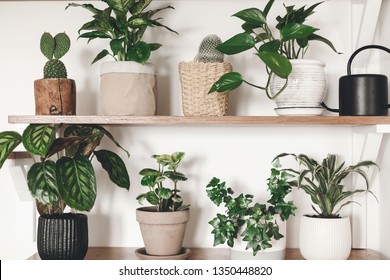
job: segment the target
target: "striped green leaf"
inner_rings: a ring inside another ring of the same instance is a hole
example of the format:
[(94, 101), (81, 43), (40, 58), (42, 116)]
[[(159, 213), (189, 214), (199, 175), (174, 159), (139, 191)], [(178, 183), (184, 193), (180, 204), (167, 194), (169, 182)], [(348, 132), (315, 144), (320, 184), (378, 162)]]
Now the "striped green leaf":
[(59, 193), (57, 184), (56, 173), (56, 164), (52, 161), (47, 161), (43, 162), (34, 163), (28, 172), (27, 177), (27, 181), (29, 189), (33, 197), (41, 203), (45, 205), (49, 205), (54, 206), (59, 198)]
[(100, 150), (94, 152), (98, 160), (102, 165), (102, 166), (107, 172), (111, 181), (120, 187), (129, 190), (130, 186), (130, 181), (126, 166), (122, 159), (118, 155), (111, 151), (107, 150)]
[(27, 151), (40, 156), (45, 157), (53, 142), (55, 140), (56, 134), (57, 125), (51, 124), (30, 124), (25, 130), (23, 134), (23, 144)]
[(0, 169), (4, 163), (4, 162), (8, 157), (11, 152), (22, 142), (22, 137), (19, 133), (11, 131), (5, 131), (0, 133)]
[(66, 204), (73, 209), (80, 211), (90, 211), (95, 203), (96, 197), (96, 176), (91, 162), (85, 157), (81, 155), (76, 155), (74, 158), (64, 157), (57, 161), (57, 178), (60, 195)]

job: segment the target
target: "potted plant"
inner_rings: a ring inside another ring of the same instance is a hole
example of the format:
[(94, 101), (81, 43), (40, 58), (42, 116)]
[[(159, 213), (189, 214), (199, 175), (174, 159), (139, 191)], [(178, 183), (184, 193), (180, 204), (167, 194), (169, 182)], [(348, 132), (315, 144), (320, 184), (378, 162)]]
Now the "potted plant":
[[(372, 166), (378, 166), (373, 161), (361, 161), (354, 165), (346, 166), (344, 162), (339, 163), (336, 155), (330, 154), (319, 163), (315, 160), (303, 154), (291, 154), (285, 153), (277, 156), (276, 159), (288, 156), (293, 156), (302, 167), (300, 170), (288, 169), (291, 172), (296, 174), (296, 178), (292, 183), (299, 188), (304, 190), (311, 198), (314, 214), (306, 214), (301, 217), (299, 242), (301, 254), (307, 259), (347, 259), (351, 251), (351, 228), (349, 216), (340, 216), (340, 210), (346, 206), (355, 202), (350, 198), (354, 195), (360, 193), (372, 193), (369, 189), (370, 185), (365, 168)], [(364, 187), (360, 188), (349, 189), (345, 184), (344, 180), (353, 174), (360, 175), (364, 180)]]
[(97, 39), (107, 39), (109, 43), (109, 49), (104, 49), (95, 57), (92, 64), (107, 56), (113, 57), (116, 61), (104, 62), (101, 66), (101, 89), (102, 110), (105, 115), (155, 115), (157, 108), (157, 89), (156, 66), (147, 62), (152, 52), (158, 50), (162, 45), (158, 43), (147, 43), (141, 39), (148, 27), (162, 27), (177, 34), (177, 32), (162, 24), (159, 18), (155, 18), (156, 14), (167, 9), (173, 9), (172, 5), (160, 8), (146, 10), (153, 1), (101, 0), (108, 6), (102, 10), (95, 7), (91, 4), (83, 4), (71, 3), (66, 7), (82, 7), (93, 13), (93, 19), (82, 26), (79, 31), (79, 38), (85, 38), (89, 41)]
[[(39, 213), (37, 241), (38, 253), (42, 259), (83, 259), (87, 253), (88, 245), (88, 227), (87, 216), (76, 211), (87, 212), (91, 210), (95, 202), (97, 191), (95, 170), (91, 161), (95, 157), (99, 161), (113, 183), (122, 188), (129, 189), (130, 183), (126, 166), (122, 159), (115, 153), (106, 149), (96, 150), (105, 135), (117, 146), (125, 151), (107, 130), (97, 125), (68, 125), (65, 129), (63, 125), (50, 124), (29, 124), (21, 135), (14, 131), (5, 131), (0, 133), (0, 168), (13, 150), (22, 143), (24, 147), (32, 156), (35, 162), (27, 172), (27, 182), (31, 195), (36, 201), (37, 209)], [(64, 212), (66, 205), (72, 210), (68, 213)], [(62, 136), (56, 137), (62, 131)]]
[(44, 32), (40, 40), (40, 48), (42, 53), (48, 60), (45, 65), (43, 71), (43, 79), (34, 80), (34, 90), (36, 114), (39, 115), (76, 115), (76, 85), (74, 79), (67, 79), (67, 71), (65, 65), (60, 59), (69, 51), (71, 43), (70, 39), (66, 33), (59, 33), (53, 37), (50, 33)]
[[(316, 3), (309, 7), (304, 6), (297, 9), (293, 6), (285, 6), (286, 12), (285, 16), (278, 16), (276, 28), (280, 36), (275, 36), (267, 21), (267, 16), (275, 1), (269, 0), (263, 10), (256, 8), (250, 8), (237, 12), (234, 16), (244, 21), (242, 26), (243, 32), (236, 35), (219, 45), (217, 49), (226, 55), (234, 55), (249, 50), (255, 51), (255, 55), (264, 63), (268, 76), (266, 86), (259, 86), (245, 80), (241, 74), (237, 72), (228, 73), (223, 76), (211, 87), (210, 92), (221, 92), (232, 91), (243, 83), (264, 90), (269, 98), (275, 100), (279, 108), (275, 111), (279, 114), (320, 114), (323, 110), (320, 104), (326, 92), (326, 76), (324, 71), (325, 63), (315, 60), (303, 60), (306, 52), (312, 41), (318, 41), (324, 43), (336, 51), (332, 43), (327, 39), (317, 34), (318, 28), (304, 24), (308, 17), (314, 13), (314, 9), (323, 2)], [(289, 84), (289, 80), (295, 82)]]
[(209, 223), (213, 228), (212, 233), (214, 236), (214, 246), (226, 243), (230, 248), (230, 259), (285, 259), (286, 240), (283, 238), (286, 234), (286, 221), (290, 216), (295, 214), (296, 207), (292, 201), (285, 202), (285, 197), (292, 191), (292, 186), (289, 181), (293, 176), (287, 170), (283, 170), (277, 160), (271, 170), (271, 174), (267, 181), (268, 188), (271, 198), (265, 203), (254, 202), (252, 194), (243, 194), (233, 197), (234, 191), (223, 182), (216, 178), (213, 178), (206, 187), (208, 196), (213, 203), (218, 206), (223, 205), (225, 209), (224, 214), (218, 214)]
[[(142, 175), (141, 184), (143, 188), (147, 188), (147, 191), (137, 196), (137, 199), (140, 204), (145, 200), (153, 206), (141, 207), (136, 210), (136, 218), (139, 223), (145, 247), (138, 251), (139, 254), (163, 257), (172, 258), (178, 255), (185, 257), (187, 252), (182, 246), (185, 233), (186, 225), (189, 219), (189, 205), (183, 203), (183, 198), (179, 195), (180, 190), (177, 187), (178, 182), (187, 180), (186, 176), (182, 173), (178, 171), (178, 167), (185, 154), (184, 152), (176, 152), (172, 154), (152, 155), (158, 165), (158, 169), (148, 168), (142, 169), (139, 174)], [(166, 181), (170, 181), (171, 187), (166, 186)]]
[(216, 34), (211, 34), (202, 39), (200, 44), (198, 53), (195, 57), (194, 61), (184, 62), (179, 62), (179, 70), (182, 93), (182, 102), (183, 112), (185, 116), (223, 116), (226, 114), (228, 106), (228, 93), (220, 94), (216, 93), (208, 94), (208, 92), (213, 83), (217, 81), (222, 75), (232, 71), (232, 65), (228, 62), (224, 62), (224, 54), (217, 50), (216, 48), (222, 41)]

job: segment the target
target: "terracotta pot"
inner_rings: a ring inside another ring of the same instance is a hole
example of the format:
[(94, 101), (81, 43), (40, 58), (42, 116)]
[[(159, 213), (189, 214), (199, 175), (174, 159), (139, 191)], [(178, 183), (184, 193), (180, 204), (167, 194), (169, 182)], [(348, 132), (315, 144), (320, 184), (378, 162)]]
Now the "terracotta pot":
[(76, 115), (76, 85), (74, 80), (70, 79), (65, 79), (61, 78), (55, 79), (48, 79), (40, 79), (34, 81), (34, 89), (35, 101), (36, 115)]
[(157, 85), (156, 68), (153, 64), (147, 63), (143, 65), (132, 61), (116, 61), (112, 62), (106, 62), (101, 65), (100, 88), (102, 110), (104, 115), (131, 115), (140, 116), (155, 115), (157, 111)]
[(305, 259), (312, 260), (344, 260), (348, 258), (351, 252), (352, 243), (351, 226), (349, 217), (335, 218), (318, 218), (306, 215), (301, 217), (300, 225), (299, 242), (300, 252)]
[(43, 215), (39, 217), (38, 221), (37, 242), (38, 254), (42, 260), (83, 260), (88, 250), (88, 222), (86, 214), (77, 214), (67, 213), (65, 214)]
[(170, 212), (156, 212), (154, 207), (141, 207), (136, 210), (136, 218), (139, 224), (145, 247), (145, 250), (148, 255), (165, 256), (179, 254), (181, 250), (186, 228), (187, 221), (189, 220), (189, 210)]

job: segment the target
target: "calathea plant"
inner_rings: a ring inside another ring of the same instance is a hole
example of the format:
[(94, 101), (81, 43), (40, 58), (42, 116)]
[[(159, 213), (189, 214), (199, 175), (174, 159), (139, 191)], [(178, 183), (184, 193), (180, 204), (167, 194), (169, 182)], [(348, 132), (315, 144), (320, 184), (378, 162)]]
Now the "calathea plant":
[(40, 48), (42, 53), (48, 60), (44, 67), (44, 78), (67, 78), (67, 72), (66, 68), (64, 64), (60, 59), (69, 51), (71, 43), (70, 39), (66, 33), (59, 33), (53, 37), (50, 33), (44, 32), (41, 37), (40, 44)]
[(292, 186), (289, 181), (294, 176), (286, 170), (282, 170), (277, 160), (271, 170), (271, 174), (267, 181), (268, 189), (270, 193), (271, 197), (266, 203), (259, 203), (254, 201), (254, 196), (250, 194), (241, 194), (237, 196), (233, 196), (234, 192), (232, 188), (227, 187), (226, 183), (217, 178), (213, 178), (206, 187), (208, 196), (213, 203), (218, 206), (223, 205), (225, 209), (225, 214), (218, 214), (209, 223), (213, 228), (212, 233), (214, 236), (214, 246), (227, 243), (228, 247), (233, 247), (236, 239), (241, 235), (242, 240), (247, 242), (246, 249), (252, 249), (255, 256), (259, 251), (272, 247), (270, 243), (272, 239), (278, 240), (284, 237), (279, 230), (279, 225), (277, 221), (277, 215), (282, 221), (286, 221), (290, 216), (295, 214), (296, 207), (292, 201), (285, 202), (285, 197), (292, 191)]
[[(35, 155), (39, 158), (30, 168), (27, 175), (27, 181), (30, 192), (37, 202), (38, 211), (43, 214), (63, 213), (66, 205), (76, 211), (90, 211), (95, 203), (97, 191), (95, 171), (91, 161), (95, 156), (113, 183), (122, 188), (129, 189), (130, 185), (129, 177), (125, 163), (116, 153), (105, 149), (96, 150), (105, 135), (118, 147), (122, 149), (129, 155), (119, 144), (107, 130), (97, 125), (70, 125), (65, 128), (61, 125), (53, 124), (31, 124), (24, 130), (23, 135), (13, 131), (5, 131), (0, 133), (0, 168), (13, 150), (21, 143), (36, 161)], [(55, 136), (63, 130), (62, 137)]]
[[(316, 41), (323, 42), (337, 52), (332, 43), (327, 39), (315, 33), (320, 29), (304, 24), (308, 17), (314, 13), (314, 9), (323, 2), (316, 3), (309, 7), (304, 6), (296, 9), (295, 6), (285, 6), (286, 14), (276, 18), (277, 22), (276, 29), (279, 34), (275, 36), (268, 22), (268, 14), (273, 5), (276, 0), (269, 0), (263, 10), (256, 8), (249, 8), (238, 12), (233, 15), (243, 21), (242, 27), (243, 32), (232, 37), (221, 44), (216, 49), (227, 55), (234, 55), (251, 49), (257, 57), (264, 63), (268, 74), (268, 79), (265, 86), (259, 86), (245, 80), (241, 74), (237, 72), (228, 73), (222, 76), (210, 89), (210, 93), (216, 91), (221, 93), (233, 90), (238, 87), (243, 83), (264, 90), (270, 99), (274, 99), (284, 90), (288, 83), (288, 78), (292, 70), (292, 66), (289, 60), (294, 59), (303, 58), (311, 42)], [(276, 75), (285, 80), (285, 84), (279, 92), (272, 96), (269, 92), (269, 87), (272, 75)]]
[[(277, 161), (283, 157), (290, 156), (296, 159), (301, 167), (300, 170), (286, 169), (297, 176), (291, 183), (305, 191), (310, 197), (313, 204), (312, 209), (316, 212), (316, 216), (322, 218), (335, 218), (339, 217), (339, 213), (342, 208), (354, 202), (353, 200), (347, 200), (355, 194), (368, 192), (373, 193), (369, 190), (370, 184), (365, 169), (371, 166), (377, 166), (377, 164), (371, 161), (361, 161), (354, 165), (346, 166), (345, 162), (338, 162), (338, 156), (330, 153), (320, 163), (308, 156), (303, 154), (294, 154), (284, 153), (279, 155), (274, 159)], [(356, 173), (363, 178), (365, 184), (364, 188), (348, 189), (344, 183), (344, 179)]]
[[(140, 204), (145, 200), (156, 208), (156, 211), (161, 212), (181, 211), (189, 208), (189, 205), (183, 204), (183, 199), (179, 194), (180, 190), (176, 187), (179, 181), (185, 181), (188, 179), (184, 174), (177, 171), (179, 164), (182, 160), (185, 154), (184, 152), (176, 152), (170, 155), (166, 154), (152, 156), (156, 161), (158, 165), (158, 169), (148, 168), (143, 169), (138, 173), (143, 176), (141, 182), (142, 187), (148, 188), (148, 191), (139, 195), (137, 199)], [(167, 187), (163, 185), (167, 180), (171, 181), (172, 187)]]
[(71, 3), (65, 8), (72, 7), (82, 7), (90, 11), (93, 15), (93, 20), (86, 23), (79, 30), (79, 38), (85, 38), (89, 41), (99, 38), (109, 40), (110, 50), (104, 49), (96, 56), (92, 63), (97, 61), (108, 55), (110, 55), (120, 61), (135, 61), (143, 64), (150, 58), (151, 52), (160, 48), (162, 44), (156, 43), (147, 43), (141, 39), (148, 27), (162, 27), (177, 34), (177, 32), (164, 25), (160, 22), (161, 18), (155, 18), (156, 14), (165, 9), (175, 9), (171, 6), (166, 6), (161, 8), (146, 10), (153, 0), (101, 0), (107, 4), (107, 8), (102, 10), (95, 7), (91, 4), (83, 4)]

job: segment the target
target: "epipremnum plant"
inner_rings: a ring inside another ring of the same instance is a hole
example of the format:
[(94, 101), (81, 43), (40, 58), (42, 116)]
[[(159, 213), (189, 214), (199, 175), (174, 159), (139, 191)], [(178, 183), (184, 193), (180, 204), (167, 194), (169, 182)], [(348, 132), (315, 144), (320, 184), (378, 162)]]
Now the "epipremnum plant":
[[(170, 155), (166, 154), (152, 156), (156, 161), (158, 165), (158, 169), (148, 168), (143, 169), (138, 173), (143, 176), (141, 180), (141, 185), (148, 188), (148, 191), (139, 195), (137, 199), (140, 204), (145, 200), (156, 208), (156, 211), (161, 212), (181, 211), (189, 208), (189, 205), (183, 204), (183, 199), (179, 194), (180, 190), (176, 187), (179, 181), (186, 181), (187, 177), (182, 173), (177, 171), (179, 164), (182, 160), (185, 154), (184, 152), (176, 152)], [(163, 186), (166, 180), (171, 181), (172, 187), (170, 188)]]
[[(342, 208), (354, 202), (353, 200), (347, 200), (354, 194), (367, 192), (372, 193), (369, 189), (370, 186), (366, 171), (364, 170), (372, 166), (377, 166), (377, 164), (371, 161), (362, 161), (354, 165), (346, 166), (345, 162), (339, 163), (337, 155), (329, 154), (320, 163), (304, 154), (294, 154), (284, 153), (277, 156), (276, 160), (286, 156), (293, 156), (302, 168), (300, 170), (288, 169), (288, 171), (297, 174), (296, 178), (292, 183), (299, 188), (303, 189), (310, 197), (313, 204), (312, 209), (316, 212), (318, 217), (327, 218), (335, 218), (339, 217), (339, 213)], [(353, 190), (347, 190), (343, 180), (353, 174), (357, 174), (363, 178), (365, 184), (364, 188), (357, 188)]]
[(148, 27), (162, 27), (177, 34), (177, 32), (164, 25), (160, 22), (161, 18), (155, 18), (154, 16), (161, 11), (167, 9), (175, 9), (171, 6), (167, 6), (157, 9), (145, 10), (152, 2), (152, 0), (101, 0), (109, 6), (102, 10), (95, 7), (91, 4), (83, 4), (71, 3), (65, 8), (72, 7), (82, 7), (90, 11), (93, 15), (93, 20), (84, 24), (79, 31), (79, 38), (85, 38), (89, 41), (100, 38), (109, 40), (110, 50), (104, 49), (96, 56), (92, 63), (93, 63), (109, 55), (120, 61), (133, 61), (144, 64), (149, 59), (152, 52), (160, 48), (162, 45), (158, 43), (147, 43), (142, 40), (144, 34)]
[[(288, 78), (292, 70), (290, 59), (294, 59), (303, 58), (312, 41), (319, 41), (324, 43), (337, 52), (332, 43), (327, 39), (315, 33), (320, 29), (304, 24), (308, 17), (314, 13), (314, 9), (323, 2), (316, 3), (309, 7), (304, 6), (297, 9), (293, 6), (285, 6), (286, 14), (276, 18), (277, 22), (276, 29), (280, 36), (275, 36), (267, 21), (268, 14), (275, 0), (269, 0), (264, 9), (252, 8), (245, 9), (232, 15), (244, 21), (242, 25), (243, 32), (232, 37), (218, 46), (217, 49), (227, 55), (234, 55), (251, 49), (257, 57), (264, 63), (268, 74), (268, 79), (265, 87), (259, 86), (245, 80), (241, 74), (237, 72), (228, 73), (222, 76), (210, 89), (210, 93), (215, 91), (223, 93), (233, 90), (238, 87), (243, 83), (264, 90), (270, 99), (274, 99), (284, 90), (288, 83)], [(285, 84), (283, 88), (272, 97), (269, 92), (269, 87), (272, 75), (276, 75), (285, 80)]]
[[(62, 213), (66, 205), (76, 211), (90, 211), (94, 205), (97, 191), (95, 171), (91, 161), (95, 156), (113, 183), (122, 188), (129, 189), (131, 184), (125, 163), (116, 153), (105, 149), (95, 150), (99, 145), (102, 138), (106, 136), (118, 147), (125, 151), (129, 157), (128, 151), (124, 150), (107, 130), (97, 125), (70, 125), (63, 129), (62, 125), (50, 124), (32, 124), (27, 126), (22, 135), (13, 131), (5, 131), (0, 133), (0, 168), (13, 150), (21, 143), (32, 156), (38, 156), (39, 160), (34, 163), (28, 171), (27, 182), (31, 195), (36, 199), (38, 211), (42, 214)], [(63, 135), (57, 139), (56, 135), (63, 130)], [(60, 152), (65, 154), (61, 157)]]
[(254, 202), (251, 194), (241, 194), (237, 196), (233, 196), (234, 192), (232, 188), (226, 186), (226, 183), (215, 177), (210, 181), (206, 188), (208, 196), (213, 203), (218, 206), (223, 205), (225, 209), (225, 214), (218, 214), (209, 223), (213, 228), (212, 233), (214, 236), (214, 246), (227, 243), (228, 247), (233, 247), (235, 239), (241, 234), (242, 240), (247, 242), (246, 249), (252, 249), (255, 256), (259, 251), (272, 247), (270, 241), (273, 239), (278, 240), (284, 237), (279, 231), (279, 225), (276, 219), (278, 215), (282, 221), (286, 221), (291, 215), (295, 215), (296, 207), (292, 201), (285, 202), (285, 197), (292, 191), (292, 186), (289, 181), (294, 176), (287, 171), (281, 169), (281, 166), (277, 160), (271, 170), (271, 174), (267, 181), (268, 189), (272, 197), (265, 203)]

